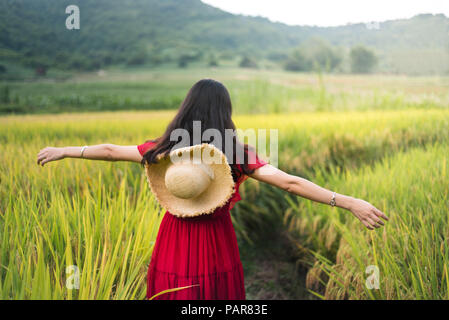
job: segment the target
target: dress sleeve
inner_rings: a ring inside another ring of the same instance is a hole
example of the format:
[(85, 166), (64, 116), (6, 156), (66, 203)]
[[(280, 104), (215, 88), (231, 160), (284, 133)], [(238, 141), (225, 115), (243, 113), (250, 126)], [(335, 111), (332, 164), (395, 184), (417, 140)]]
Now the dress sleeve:
[[(261, 167), (269, 163), (260, 158), (259, 157), (256, 152), (252, 151), (253, 150), (248, 149), (248, 168), (252, 171)], [(230, 209), (232, 209), (236, 203), (242, 199), (240, 194), (239, 191), (239, 186), (249, 177), (245, 174), (241, 174), (237, 180), (235, 187), (235, 192), (230, 202)], [(241, 168), (240, 164), (236, 164), (238, 168), (241, 173)]]
[(143, 144), (137, 145), (137, 148), (139, 152), (142, 156), (150, 149), (155, 145), (156, 145), (156, 142), (155, 142), (151, 140), (151, 141), (144, 142)]
[(260, 158), (259, 157), (256, 152), (252, 151), (253, 150), (248, 150), (248, 167), (250, 170), (254, 170), (259, 168), (267, 164), (267, 162)]
[[(256, 152), (255, 152), (251, 150), (249, 148), (247, 152), (248, 156), (248, 169), (251, 171), (255, 170), (267, 164), (269, 164), (268, 163), (259, 157)], [(242, 172), (241, 165), (237, 164), (238, 167), (240, 172), (242, 173), (238, 180), (239, 185), (240, 184), (248, 178), (248, 176)]]

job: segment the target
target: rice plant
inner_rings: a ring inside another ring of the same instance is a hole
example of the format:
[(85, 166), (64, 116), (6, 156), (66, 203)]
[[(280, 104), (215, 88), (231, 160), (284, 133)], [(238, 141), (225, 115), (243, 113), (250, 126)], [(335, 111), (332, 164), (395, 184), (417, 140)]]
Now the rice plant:
[[(443, 109), (331, 112), (258, 115), (237, 115), (234, 120), (239, 128), (279, 128), (280, 168), (300, 174), (334, 190), (370, 200), (388, 213), (392, 208), (394, 221), (380, 234), (365, 233), (361, 224), (341, 212), (330, 211), (324, 206), (302, 199), (293, 199), (282, 192), (250, 180), (241, 187), (242, 200), (231, 213), (240, 241), (252, 242), (277, 228), (287, 228), (292, 243), (300, 249), (302, 263), (310, 264), (309, 287), (325, 298), (374, 298), (447, 297), (447, 253), (443, 242), (447, 217), (447, 167), (446, 148), (424, 150), (428, 145), (447, 143), (449, 136), (449, 111)], [(107, 143), (136, 145), (161, 134), (175, 112), (169, 111), (151, 112), (117, 112), (46, 115), (6, 116), (0, 119), (0, 297), (4, 299), (143, 299), (145, 295), (145, 277), (162, 212), (150, 192), (139, 164), (66, 159), (40, 167), (35, 164), (37, 152), (46, 146), (66, 146)], [(382, 291), (365, 290), (363, 267), (374, 262), (380, 269)], [(403, 241), (408, 241), (407, 250), (402, 247)], [(395, 236), (402, 238), (399, 242), (393, 243)], [(391, 157), (392, 162), (378, 163)], [(383, 240), (387, 240), (388, 247), (382, 247)], [(419, 252), (429, 253), (424, 258)]]
[(318, 289), (317, 282), (326, 280), (323, 298), (330, 299), (449, 299), (448, 265), (449, 261), (446, 239), (449, 231), (448, 216), (449, 211), (448, 162), (449, 149), (446, 144), (437, 143), (421, 148), (415, 148), (387, 158), (373, 166), (365, 166), (356, 172), (346, 171), (340, 175), (325, 177), (329, 185), (342, 192), (369, 199), (383, 209), (390, 219), (384, 228), (377, 231), (366, 230), (357, 219), (353, 218), (350, 213), (325, 207), (304, 206), (300, 214), (305, 210), (325, 221), (319, 229), (325, 234), (320, 242), (325, 243), (329, 238), (339, 238), (337, 249), (334, 258), (318, 246), (312, 250), (317, 262), (309, 272), (309, 287)]

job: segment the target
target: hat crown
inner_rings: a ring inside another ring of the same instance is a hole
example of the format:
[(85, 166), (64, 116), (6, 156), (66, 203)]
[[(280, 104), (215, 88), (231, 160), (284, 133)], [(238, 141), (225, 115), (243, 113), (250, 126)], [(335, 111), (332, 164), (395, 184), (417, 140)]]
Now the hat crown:
[(226, 204), (233, 194), (235, 189), (235, 183), (232, 176), (232, 171), (226, 157), (222, 151), (211, 144), (203, 144), (180, 148), (170, 152), (170, 154), (159, 157), (156, 163), (145, 163), (145, 171), (150, 188), (158, 201), (169, 213), (182, 218), (188, 218), (201, 215), (212, 214), (218, 208)]
[(168, 191), (178, 198), (187, 199), (191, 199), (195, 198), (204, 192), (210, 185), (213, 179), (213, 171), (208, 165), (203, 163), (197, 164), (190, 162), (173, 163), (167, 170), (165, 174), (165, 185)]

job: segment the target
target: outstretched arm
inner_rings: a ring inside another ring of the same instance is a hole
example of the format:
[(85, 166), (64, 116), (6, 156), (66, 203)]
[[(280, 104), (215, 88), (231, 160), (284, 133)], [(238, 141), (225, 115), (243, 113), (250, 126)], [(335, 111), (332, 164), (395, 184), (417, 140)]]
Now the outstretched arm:
[[(329, 204), (333, 194), (333, 192), (317, 185), (306, 179), (289, 174), (268, 164), (255, 170), (251, 177), (258, 180), (272, 185), (291, 193), (320, 203)], [(337, 206), (350, 211), (369, 229), (378, 228), (385, 223), (380, 218), (388, 221), (388, 217), (378, 209), (366, 201), (341, 194), (336, 193), (335, 201)]]
[[(100, 144), (96, 145), (91, 145), (85, 148), (82, 159), (113, 161), (124, 161), (141, 162), (142, 157), (138, 150), (136, 145), (127, 146), (123, 146), (111, 144)], [(43, 165), (48, 162), (59, 160), (66, 158), (81, 158), (81, 146), (74, 147), (70, 146), (68, 147), (63, 147), (59, 148), (53, 147), (47, 147), (39, 151), (37, 158), (37, 164)]]

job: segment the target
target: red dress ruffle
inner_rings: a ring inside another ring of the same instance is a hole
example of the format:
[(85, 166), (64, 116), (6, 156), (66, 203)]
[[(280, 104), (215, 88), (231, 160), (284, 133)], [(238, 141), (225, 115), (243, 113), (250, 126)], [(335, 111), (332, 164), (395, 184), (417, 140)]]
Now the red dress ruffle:
[[(245, 293), (243, 270), (240, 258), (235, 231), (231, 221), (230, 211), (237, 201), (241, 200), (238, 190), (241, 183), (249, 177), (242, 175), (235, 184), (235, 192), (225, 205), (217, 209), (211, 214), (190, 218), (179, 218), (166, 211), (160, 225), (147, 274), (147, 299), (164, 290), (191, 285), (198, 285), (178, 291), (161, 294), (154, 300), (242, 300), (246, 298)], [(141, 156), (156, 143), (150, 141), (137, 146)], [(250, 169), (256, 169), (267, 163), (256, 156), (255, 163), (250, 165)]]

